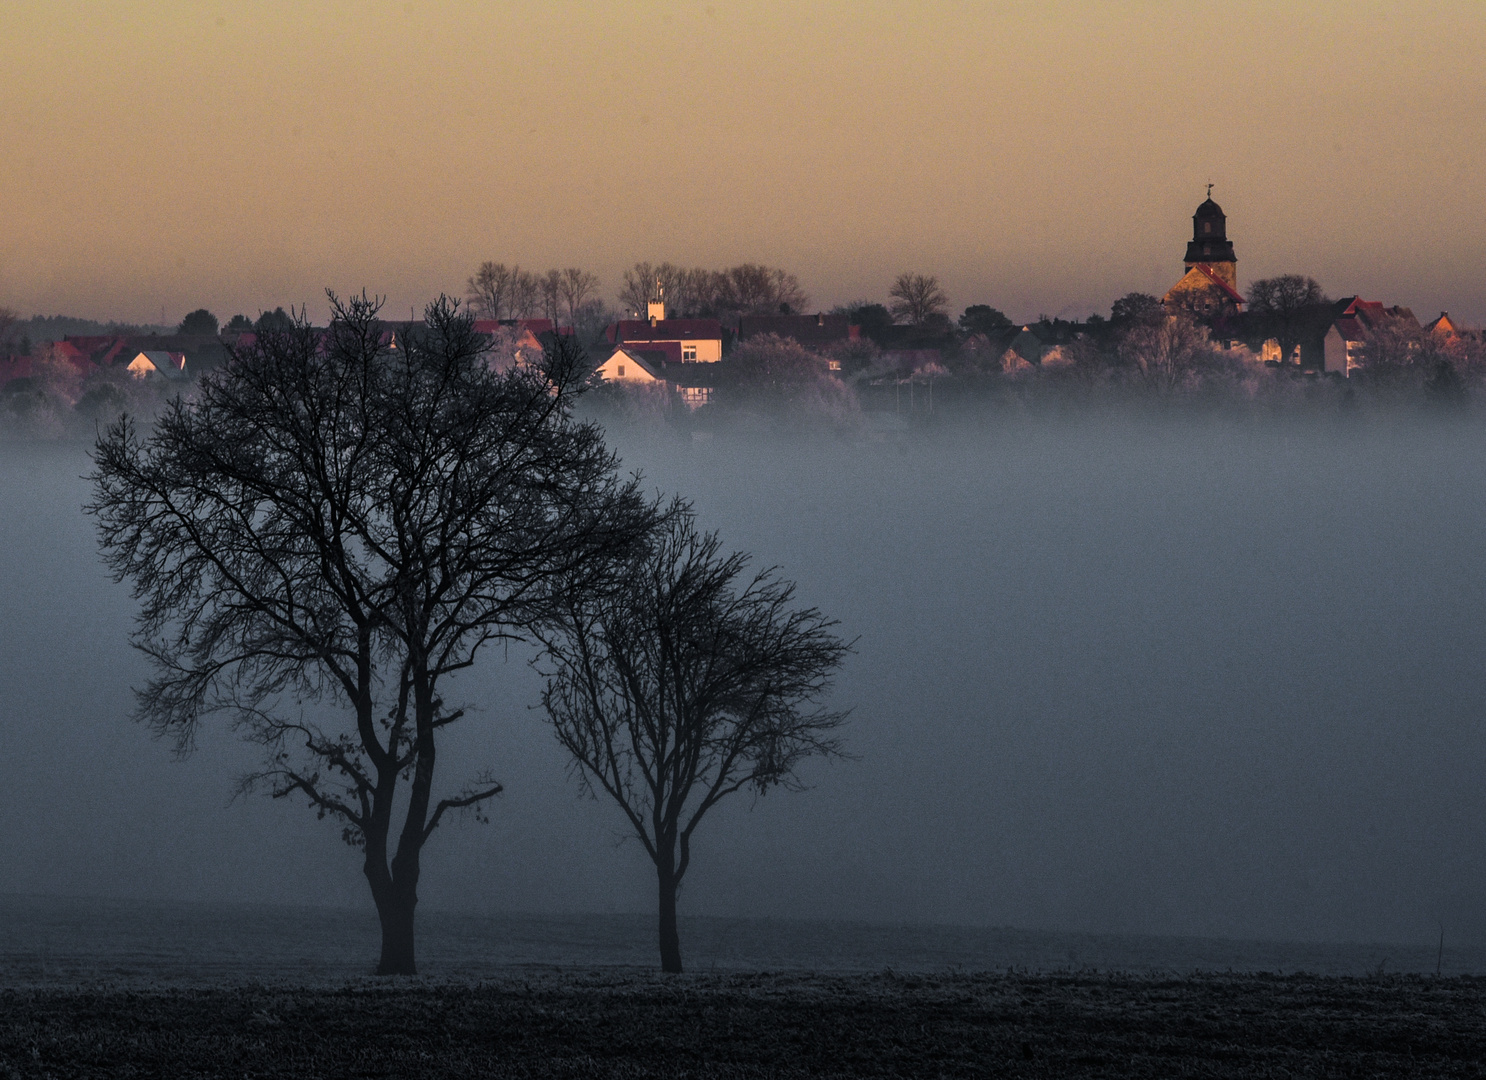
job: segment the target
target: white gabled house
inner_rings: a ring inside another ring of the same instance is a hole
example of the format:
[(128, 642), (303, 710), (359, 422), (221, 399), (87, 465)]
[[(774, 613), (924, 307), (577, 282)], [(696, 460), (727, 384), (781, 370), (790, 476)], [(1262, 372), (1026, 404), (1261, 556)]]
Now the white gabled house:
[(139, 352), (127, 363), (126, 368), (134, 378), (141, 379), (152, 377), (161, 377), (175, 381), (186, 379), (185, 365), (186, 361), (185, 353), (156, 350), (144, 350)]
[(654, 357), (648, 358), (640, 354), (642, 350), (619, 347), (595, 370), (598, 377), (606, 383), (616, 382), (631, 385), (656, 385), (665, 383), (666, 379)]

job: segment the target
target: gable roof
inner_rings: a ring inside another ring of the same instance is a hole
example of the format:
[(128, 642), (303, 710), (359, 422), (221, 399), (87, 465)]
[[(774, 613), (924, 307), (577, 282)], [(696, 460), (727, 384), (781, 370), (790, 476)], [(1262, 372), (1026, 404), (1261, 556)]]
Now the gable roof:
[(657, 381), (664, 381), (666, 377), (663, 369), (664, 359), (651, 350), (641, 350), (618, 347), (597, 368), (601, 369), (618, 358), (633, 364)]
[(1428, 333), (1450, 336), (1459, 334), (1459, 328), (1449, 316), (1447, 312), (1442, 311), (1438, 317), (1427, 325), (1425, 329)]

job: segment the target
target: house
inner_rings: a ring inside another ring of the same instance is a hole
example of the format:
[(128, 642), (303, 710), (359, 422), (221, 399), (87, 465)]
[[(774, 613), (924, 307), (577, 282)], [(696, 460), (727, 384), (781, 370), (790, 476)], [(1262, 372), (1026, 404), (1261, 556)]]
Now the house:
[(605, 333), (607, 341), (614, 346), (636, 345), (648, 351), (663, 352), (668, 363), (715, 363), (722, 359), (722, 326), (718, 319), (666, 319), (663, 301), (649, 304), (649, 317), (645, 320), (622, 320), (607, 327)]
[(635, 388), (651, 388), (674, 395), (691, 410), (712, 402), (720, 365), (671, 362), (665, 350), (643, 349), (633, 346), (623, 346), (616, 349), (595, 371), (595, 375), (604, 382)]
[(1447, 340), (1459, 337), (1461, 332), (1460, 328), (1450, 317), (1447, 312), (1442, 311), (1439, 316), (1424, 328), (1426, 332), (1442, 340)]
[(596, 376), (606, 383), (620, 383), (630, 386), (664, 386), (667, 381), (663, 372), (665, 354), (661, 351), (619, 347), (595, 371)]
[(1323, 338), (1324, 372), (1350, 377), (1353, 371), (1361, 367), (1360, 354), (1370, 335), (1392, 323), (1401, 323), (1406, 326), (1419, 327), (1417, 319), (1408, 307), (1386, 307), (1379, 301), (1364, 301), (1359, 295), (1338, 303), (1340, 311)]
[(183, 380), (187, 377), (185, 372), (186, 358), (184, 353), (159, 350), (140, 351), (124, 366), (135, 378), (142, 379), (153, 377), (160, 377), (176, 381)]

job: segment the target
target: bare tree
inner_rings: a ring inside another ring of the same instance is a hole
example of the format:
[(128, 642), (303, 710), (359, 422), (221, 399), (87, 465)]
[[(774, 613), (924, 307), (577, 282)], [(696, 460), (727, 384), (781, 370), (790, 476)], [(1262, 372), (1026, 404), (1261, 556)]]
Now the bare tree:
[(905, 272), (899, 275), (889, 291), (892, 301), (890, 308), (893, 315), (913, 325), (922, 325), (935, 315), (943, 315), (947, 309), (948, 298), (941, 288), (935, 276)]
[(562, 270), (551, 269), (538, 279), (538, 285), (544, 317), (551, 320), (556, 327), (561, 321), (561, 314), (564, 280)]
[(687, 272), (668, 262), (653, 264), (646, 262), (638, 262), (623, 273), (623, 283), (619, 295), (620, 306), (637, 317), (646, 316), (648, 304), (659, 299), (664, 299), (669, 307), (674, 307), (681, 280)]
[(578, 312), (598, 288), (600, 283), (597, 275), (585, 270), (570, 267), (562, 271), (560, 292), (568, 312), (569, 324), (576, 327), (578, 319)]
[(519, 266), (513, 266), (509, 306), (510, 317), (517, 319), (531, 317), (533, 312), (540, 310), (541, 294), (541, 283), (539, 278), (530, 272), (521, 270)]
[(186, 753), (205, 718), (221, 714), (265, 754), (263, 765), (241, 787), (303, 797), (358, 849), (383, 930), (379, 974), (414, 974), (414, 917), (423, 848), (449, 811), (479, 811), (502, 787), (486, 772), (439, 798), (435, 788), (436, 745), (442, 731), (465, 715), (443, 699), (448, 678), (473, 664), (484, 645), (513, 638), (542, 613), (540, 589), (555, 576), (577, 591), (653, 529), (657, 513), (624, 481), (596, 428), (571, 420), (568, 407), (586, 371), (559, 340), (544, 364), (497, 371), (485, 360), (486, 341), (447, 299), (429, 306), (422, 326), (406, 326), (390, 349), (374, 300), (332, 298), (330, 329), (318, 332), (300, 317), (287, 330), (271, 330), (202, 379), (192, 400), (176, 399), (145, 438), (121, 418), (96, 443), (92, 504), (106, 561), (142, 604), (134, 641), (153, 661), (154, 676), (138, 695), (138, 717)]
[(1310, 317), (1318, 307), (1329, 303), (1328, 297), (1313, 278), (1294, 273), (1253, 281), (1248, 290), (1249, 313), (1264, 333), (1273, 337), (1279, 344), (1283, 363), (1291, 363), (1297, 346), (1301, 344), (1308, 326), (1320, 321)]
[(659, 902), (658, 923), (662, 970), (682, 971), (676, 914), (677, 890), (691, 862), (693, 835), (706, 812), (727, 796), (746, 787), (760, 794), (775, 786), (799, 787), (796, 769), (808, 756), (839, 754), (836, 730), (846, 716), (818, 705), (849, 646), (833, 635), (835, 625), (815, 609), (796, 609), (793, 586), (766, 570), (746, 578), (747, 556), (723, 555), (716, 535), (699, 533), (690, 510), (675, 505), (647, 551), (625, 566), (613, 591), (572, 590), (544, 636), (539, 668), (547, 678), (542, 701), (559, 741), (569, 751), (586, 792), (603, 791), (617, 803), (657, 869)]
[(467, 297), (472, 308), (485, 318), (499, 320), (509, 305), (513, 274), (513, 270), (502, 263), (486, 261), (480, 265), (475, 275), (467, 280)]
[(1195, 376), (1214, 355), (1206, 328), (1185, 317), (1168, 317), (1157, 323), (1137, 323), (1123, 335), (1119, 347), (1120, 356), (1139, 370), (1147, 383), (1162, 392), (1172, 392)]

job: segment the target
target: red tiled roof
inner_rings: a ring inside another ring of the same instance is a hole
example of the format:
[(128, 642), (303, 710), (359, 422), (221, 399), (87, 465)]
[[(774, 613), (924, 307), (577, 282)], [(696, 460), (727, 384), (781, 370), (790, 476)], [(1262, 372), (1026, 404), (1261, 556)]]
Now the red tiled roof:
[(647, 320), (622, 320), (606, 328), (606, 336), (611, 343), (675, 341), (690, 340), (721, 340), (722, 334), (721, 322), (716, 319), (668, 319), (658, 321), (653, 325)]
[(1246, 302), (1242, 295), (1233, 288), (1214, 271), (1210, 264), (1198, 263), (1194, 267), (1210, 280), (1213, 284), (1217, 286), (1234, 302), (1242, 307)]

